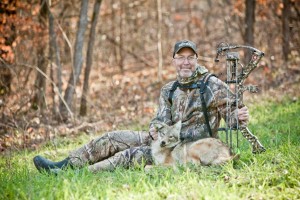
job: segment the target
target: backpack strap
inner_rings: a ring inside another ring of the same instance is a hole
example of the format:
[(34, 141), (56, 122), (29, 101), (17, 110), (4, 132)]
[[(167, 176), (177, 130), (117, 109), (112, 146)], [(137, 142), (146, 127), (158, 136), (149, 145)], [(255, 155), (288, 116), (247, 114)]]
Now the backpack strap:
[(202, 107), (205, 120), (208, 131), (210, 136), (212, 137), (212, 132), (209, 122), (209, 118), (207, 110), (206, 102), (205, 101), (204, 94), (206, 90), (208, 83), (209, 79), (213, 76), (217, 77), (215, 76), (217, 75), (211, 74), (207, 74), (209, 75), (205, 75), (207, 76), (203, 78), (205, 79), (200, 80), (200, 82), (198, 84), (200, 88), (200, 95)]
[(175, 81), (172, 86), (169, 93), (168, 100), (171, 105), (172, 105), (172, 98), (175, 91), (179, 85), (179, 82), (177, 81)]

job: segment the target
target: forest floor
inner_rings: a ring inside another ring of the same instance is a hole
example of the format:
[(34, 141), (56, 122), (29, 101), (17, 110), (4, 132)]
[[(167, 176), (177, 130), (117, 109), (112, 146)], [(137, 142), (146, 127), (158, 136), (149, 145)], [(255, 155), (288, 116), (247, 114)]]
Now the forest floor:
[[(18, 151), (23, 149), (32, 150), (38, 150), (43, 147), (45, 143), (54, 141), (61, 137), (71, 138), (75, 138), (82, 134), (92, 136), (109, 131), (122, 129), (139, 130), (147, 130), (150, 121), (155, 116), (160, 90), (162, 85), (176, 78), (175, 70), (172, 66), (168, 66), (162, 72), (162, 80), (158, 81), (157, 68), (140, 68), (128, 67), (123, 74), (116, 68), (95, 68), (90, 78), (90, 92), (88, 100), (88, 115), (83, 117), (78, 114), (81, 93), (80, 88), (82, 83), (82, 79), (76, 90), (76, 99), (75, 103), (77, 106), (73, 119), (67, 122), (63, 122), (53, 116), (51, 103), (43, 113), (38, 110), (33, 110), (26, 107), (22, 108), (20, 104), (26, 105), (20, 100), (29, 98), (26, 93), (21, 93), (10, 98), (6, 108), (2, 108), (2, 116), (0, 124), (0, 153), (5, 154), (9, 151)], [(251, 113), (254, 107), (264, 102), (272, 101), (279, 103), (287, 99), (294, 101), (299, 101), (300, 97), (299, 89), (300, 85), (300, 72), (296, 71), (284, 72), (274, 78), (271, 72), (260, 67), (252, 73), (247, 82), (259, 86), (259, 92), (254, 94), (244, 92), (244, 102), (248, 107)], [(218, 75), (222, 81), (225, 77), (216, 68), (210, 67)], [(52, 102), (49, 98), (47, 101)], [(23, 88), (22, 91), (27, 92)]]

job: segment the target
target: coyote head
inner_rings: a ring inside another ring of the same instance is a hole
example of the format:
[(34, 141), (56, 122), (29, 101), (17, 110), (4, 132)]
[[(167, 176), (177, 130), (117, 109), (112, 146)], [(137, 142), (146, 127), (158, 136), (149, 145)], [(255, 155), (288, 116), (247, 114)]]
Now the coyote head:
[(158, 128), (158, 142), (159, 142), (161, 147), (165, 147), (170, 148), (175, 146), (181, 141), (179, 141), (181, 126), (182, 125), (181, 121), (178, 121), (178, 122), (171, 126), (169, 126), (165, 124), (161, 124), (159, 125), (163, 125)]

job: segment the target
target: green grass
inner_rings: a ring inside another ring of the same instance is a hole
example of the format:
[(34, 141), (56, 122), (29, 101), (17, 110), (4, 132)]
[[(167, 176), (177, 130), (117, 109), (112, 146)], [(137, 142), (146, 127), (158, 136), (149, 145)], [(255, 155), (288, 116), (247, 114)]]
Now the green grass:
[(139, 166), (127, 170), (120, 168), (112, 172), (104, 172), (93, 174), (85, 170), (77, 171), (69, 170), (56, 176), (39, 173), (34, 167), (32, 159), (36, 154), (41, 154), (51, 159), (58, 160), (67, 155), (68, 151), (80, 146), (91, 138), (85, 135), (75, 139), (63, 139), (59, 138), (55, 141), (47, 143), (41, 150), (33, 152), (24, 151), (12, 152), (0, 158), (0, 199), (272, 199), (300, 199), (300, 101), (293, 102), (286, 100), (280, 103), (270, 102), (272, 103), (263, 102), (259, 105), (254, 105), (249, 108), (251, 112), (251, 119), (249, 127), (259, 138), (268, 151), (258, 155), (252, 155), (250, 146), (244, 139), (240, 138), (241, 148), (241, 155), (240, 160), (216, 167), (180, 167), (176, 169), (164, 168), (159, 167), (147, 172)]

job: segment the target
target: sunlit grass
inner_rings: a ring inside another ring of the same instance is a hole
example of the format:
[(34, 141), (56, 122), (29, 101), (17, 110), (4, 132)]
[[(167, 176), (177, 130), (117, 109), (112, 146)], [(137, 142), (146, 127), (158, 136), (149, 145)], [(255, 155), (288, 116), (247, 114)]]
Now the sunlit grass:
[(92, 136), (82, 136), (76, 139), (66, 139), (58, 138), (54, 141), (47, 143), (43, 149), (33, 152), (24, 151), (16, 152), (11, 152), (0, 158), (0, 199), (300, 199), (300, 127), (299, 123), (300, 115), (300, 101), (295, 102), (287, 100), (280, 103), (270, 103), (264, 102), (260, 105), (255, 105), (250, 108), (251, 116), (249, 128), (257, 136), (267, 149), (265, 153), (257, 155), (252, 155), (250, 145), (240, 135), (241, 155), (240, 160), (229, 163), (223, 166), (213, 167), (199, 167), (193, 166), (173, 168), (163, 168), (159, 167), (149, 171), (145, 171), (140, 166), (130, 169), (119, 168), (113, 172), (104, 172), (92, 174), (85, 170), (69, 170), (56, 176), (39, 173), (34, 167), (31, 159), (37, 154), (42, 154), (51, 159), (58, 160), (68, 155), (68, 151), (77, 147), (90, 140)]

